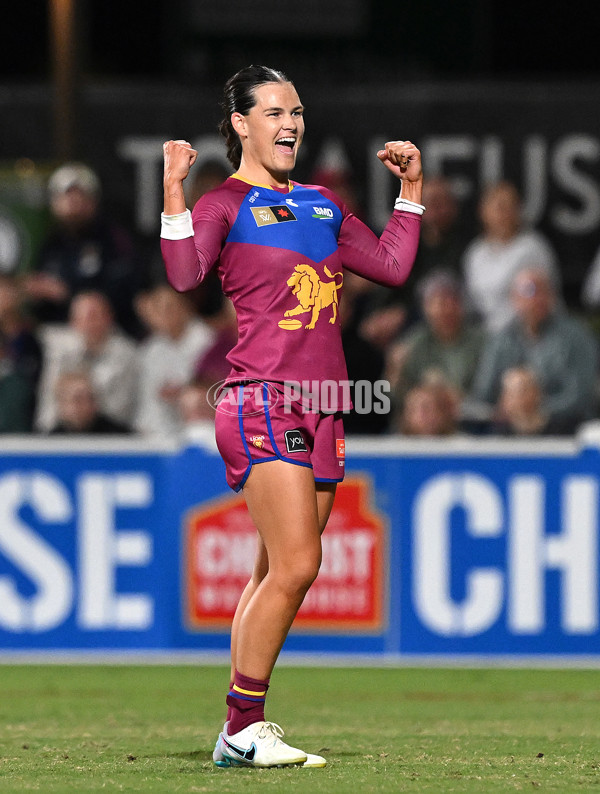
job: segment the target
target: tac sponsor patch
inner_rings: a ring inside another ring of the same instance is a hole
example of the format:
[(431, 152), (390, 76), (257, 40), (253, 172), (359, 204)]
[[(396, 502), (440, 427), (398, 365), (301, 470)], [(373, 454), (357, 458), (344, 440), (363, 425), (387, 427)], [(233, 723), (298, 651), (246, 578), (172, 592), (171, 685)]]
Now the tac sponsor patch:
[(287, 453), (308, 452), (304, 439), (300, 430), (298, 429), (294, 429), (290, 430), (286, 430), (284, 434)]
[(297, 219), (292, 210), (287, 205), (278, 205), (267, 207), (252, 207), (250, 208), (256, 223), (258, 227), (289, 221), (296, 221)]

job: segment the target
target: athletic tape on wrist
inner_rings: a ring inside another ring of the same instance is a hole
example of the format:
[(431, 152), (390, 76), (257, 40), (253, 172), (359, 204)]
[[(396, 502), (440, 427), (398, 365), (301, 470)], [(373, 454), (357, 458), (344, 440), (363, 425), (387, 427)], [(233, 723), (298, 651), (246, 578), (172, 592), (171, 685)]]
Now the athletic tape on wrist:
[(423, 215), (426, 209), (425, 206), (401, 197), (399, 195), (395, 202), (394, 209), (409, 212), (420, 215)]
[(188, 208), (185, 212), (173, 215), (167, 215), (161, 212), (161, 237), (165, 239), (174, 240), (179, 240), (194, 236), (191, 213)]

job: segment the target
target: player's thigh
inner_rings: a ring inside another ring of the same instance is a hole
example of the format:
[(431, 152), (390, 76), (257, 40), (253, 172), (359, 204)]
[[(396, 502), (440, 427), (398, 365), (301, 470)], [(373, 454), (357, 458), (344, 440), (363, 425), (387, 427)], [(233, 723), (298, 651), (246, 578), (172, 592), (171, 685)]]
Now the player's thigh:
[(286, 567), (305, 562), (320, 560), (321, 551), (319, 513), (314, 479), (311, 468), (276, 460), (254, 465), (243, 490), (250, 515), (266, 548), (270, 571), (276, 566)]

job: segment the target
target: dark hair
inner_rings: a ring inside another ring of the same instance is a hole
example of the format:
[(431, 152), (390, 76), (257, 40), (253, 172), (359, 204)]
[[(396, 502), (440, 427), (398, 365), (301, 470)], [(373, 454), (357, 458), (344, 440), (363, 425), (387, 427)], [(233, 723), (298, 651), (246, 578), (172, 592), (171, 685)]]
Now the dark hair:
[(225, 138), (227, 146), (227, 158), (236, 170), (240, 167), (242, 150), (241, 142), (231, 123), (231, 115), (236, 112), (246, 116), (256, 103), (255, 89), (262, 85), (275, 82), (284, 83), (291, 82), (284, 73), (265, 66), (251, 65), (239, 71), (225, 83), (222, 106), (224, 117), (218, 128), (220, 133)]

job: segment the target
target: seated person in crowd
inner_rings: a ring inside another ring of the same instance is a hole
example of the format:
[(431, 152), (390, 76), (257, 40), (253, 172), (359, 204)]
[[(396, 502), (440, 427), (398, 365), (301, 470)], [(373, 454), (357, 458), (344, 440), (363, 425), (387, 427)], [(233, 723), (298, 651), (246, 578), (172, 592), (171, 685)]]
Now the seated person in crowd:
[(133, 421), (137, 403), (139, 372), (137, 343), (120, 330), (116, 323), (110, 303), (102, 293), (91, 291), (77, 294), (70, 304), (68, 324), (48, 324), (41, 329), (45, 353), (45, 362), (40, 383), (36, 428), (46, 432), (54, 425), (57, 415), (55, 384), (62, 372), (85, 367), (89, 372), (100, 408), (105, 415), (119, 423), (130, 426)]
[(107, 216), (102, 210), (100, 199), (101, 188), (99, 179), (95, 172), (82, 163), (69, 163), (57, 169), (51, 176), (48, 183), (49, 203), (53, 224), (42, 245), (34, 271), (24, 281), (33, 314), (39, 322), (66, 322), (71, 297), (80, 291), (97, 290), (106, 295), (114, 311), (117, 321), (126, 332), (139, 337), (140, 329), (133, 307), (134, 297), (145, 286), (142, 268), (132, 234)]
[(580, 423), (593, 417), (596, 411), (596, 391), (598, 372), (598, 354), (596, 341), (587, 327), (560, 307), (553, 281), (546, 269), (528, 268), (514, 276), (511, 294), (516, 315), (506, 328), (492, 337), (483, 353), (473, 387), (473, 396), (475, 400), (488, 406), (492, 415), (500, 398), (504, 373), (513, 367), (527, 367), (535, 374), (542, 392), (541, 410), (555, 432), (573, 433)]
[(215, 436), (215, 408), (210, 401), (215, 398), (216, 391), (214, 382), (200, 379), (195, 379), (181, 388), (178, 398), (178, 408), (182, 424), (184, 437), (188, 441), (205, 447), (212, 450), (217, 450)]
[[(25, 314), (23, 302), (23, 294), (15, 277), (0, 274), (0, 347), (2, 351), (2, 367), (4, 376), (11, 375), (9, 381), (5, 381), (5, 389), (10, 381), (23, 400), (23, 404), (19, 408), (18, 415), (27, 417), (24, 423), (20, 418), (17, 424), (20, 430), (31, 431), (34, 417), (37, 388), (43, 360), (43, 352), (35, 327)], [(17, 389), (17, 380), (20, 384)]]
[(375, 435), (383, 433), (388, 429), (390, 415), (372, 410), (361, 410), (361, 399), (358, 393), (362, 382), (366, 381), (371, 384), (384, 379), (385, 358), (383, 350), (365, 339), (358, 331), (358, 318), (360, 317), (364, 299), (374, 284), (348, 271), (344, 276), (344, 295), (339, 308), (339, 314), (342, 331), (342, 342), (345, 356), (348, 378), (352, 383), (350, 394), (354, 408), (344, 415), (344, 427), (347, 435)]
[(489, 331), (494, 332), (504, 327), (514, 317), (514, 305), (511, 299), (511, 285), (516, 273), (526, 267), (540, 268), (553, 278), (555, 286), (560, 284), (560, 276), (556, 255), (547, 240), (538, 232), (524, 227), (520, 198), (515, 186), (504, 181), (484, 189), (478, 209), (483, 231), (467, 247), (463, 260), (463, 274), (469, 308), (475, 312)]
[(134, 426), (139, 432), (150, 435), (172, 435), (182, 430), (182, 421), (178, 408), (178, 401), (181, 389), (193, 379), (196, 366), (203, 354), (214, 341), (215, 333), (211, 326), (194, 313), (193, 307), (187, 296), (177, 292), (168, 285), (162, 283), (138, 299), (138, 310), (150, 333), (141, 344), (139, 353), (140, 375), (137, 407)]
[(131, 432), (129, 427), (110, 418), (101, 412), (94, 390), (92, 379), (85, 369), (77, 371), (64, 372), (60, 374), (55, 386), (56, 391), (57, 413), (56, 422), (49, 432), (53, 434), (125, 434)]
[(495, 420), (491, 429), (491, 433), (506, 435), (522, 435), (526, 436), (559, 435), (565, 431), (560, 425), (555, 427), (551, 418), (543, 411), (543, 393), (538, 379), (533, 371), (527, 367), (515, 367), (507, 370), (502, 374), (501, 389)]
[(17, 433), (29, 433), (32, 429), (32, 423), (31, 408), (34, 401), (35, 391), (33, 386), (29, 380), (17, 370), (11, 358), (7, 348), (0, 337), (0, 434)]
[(600, 247), (595, 253), (594, 257), (585, 275), (581, 286), (580, 301), (582, 308), (592, 317), (595, 327), (598, 328), (600, 309)]
[(423, 187), (423, 201), (426, 211), (422, 217), (419, 246), (414, 266), (403, 288), (414, 314), (419, 318), (420, 300), (419, 284), (431, 273), (443, 270), (460, 279), (462, 275), (462, 256), (469, 241), (469, 237), (461, 220), (460, 205), (454, 194), (449, 181), (441, 177), (433, 177), (427, 179)]
[(418, 290), (420, 297), (423, 320), (412, 327), (405, 336), (389, 348), (387, 355), (387, 375), (392, 387), (392, 399), (397, 406), (401, 406), (405, 393), (421, 383), (434, 373), (451, 385), (459, 396), (470, 392), (486, 337), (481, 328), (466, 321), (464, 308), (462, 287), (457, 277), (451, 271), (433, 271), (419, 283)]
[(393, 425), (393, 431), (408, 436), (444, 437), (458, 433), (458, 409), (455, 392), (449, 385), (442, 380), (435, 379), (416, 386), (408, 391), (400, 414)]
[(231, 301), (224, 297), (221, 311), (211, 322), (214, 334), (212, 342), (201, 354), (195, 365), (194, 380), (209, 381), (213, 384), (226, 378), (231, 370), (231, 364), (227, 361), (227, 356), (237, 342), (238, 337), (237, 318)]
[(392, 290), (383, 287), (375, 288), (366, 307), (366, 316), (360, 330), (362, 335), (381, 349), (385, 349), (400, 332), (421, 318), (418, 286), (420, 281), (434, 271), (445, 270), (460, 278), (462, 271), (462, 256), (468, 242), (468, 237), (461, 221), (459, 204), (448, 181), (440, 177), (433, 177), (425, 181), (423, 188), (423, 203), (427, 209), (422, 217), (419, 245), (413, 268), (406, 282), (402, 287)]

